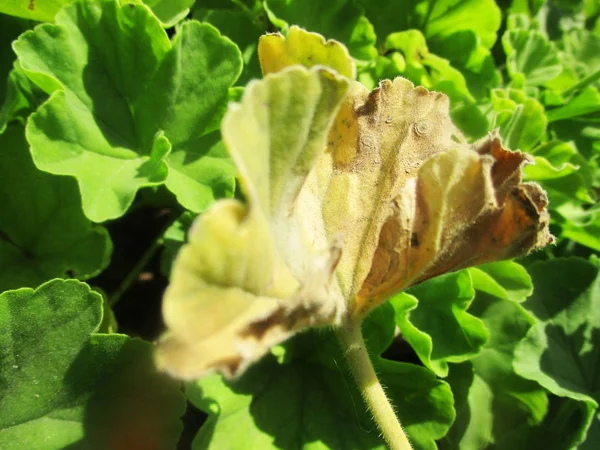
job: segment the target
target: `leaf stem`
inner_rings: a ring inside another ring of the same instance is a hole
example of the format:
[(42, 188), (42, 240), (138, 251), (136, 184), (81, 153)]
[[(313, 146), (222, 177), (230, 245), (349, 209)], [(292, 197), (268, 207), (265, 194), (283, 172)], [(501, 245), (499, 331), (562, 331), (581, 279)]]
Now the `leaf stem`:
[(568, 96), (577, 91), (585, 87), (599, 79), (600, 79), (600, 70), (597, 71), (585, 77), (577, 83), (564, 91), (562, 92), (563, 96)]
[(337, 329), (338, 337), (342, 345), (347, 360), (365, 402), (382, 434), (385, 441), (391, 450), (412, 450), (412, 447), (397, 417), (395, 412), (378, 379), (366, 348), (362, 333), (360, 322), (353, 321)]
[(164, 234), (166, 231), (178, 217), (176, 213), (171, 218), (158, 234), (147, 249), (142, 255), (116, 289), (110, 296), (108, 300), (109, 305), (112, 307), (120, 300), (122, 296), (138, 278), (142, 271), (162, 245), (164, 240)]

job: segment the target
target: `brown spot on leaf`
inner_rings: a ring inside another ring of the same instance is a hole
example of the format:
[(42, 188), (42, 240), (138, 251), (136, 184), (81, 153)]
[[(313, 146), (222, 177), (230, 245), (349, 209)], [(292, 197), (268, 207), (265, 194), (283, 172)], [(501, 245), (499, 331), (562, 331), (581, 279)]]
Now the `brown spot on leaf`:
[(411, 235), (411, 247), (418, 247), (420, 244), (419, 240), (418, 233), (414, 232)]

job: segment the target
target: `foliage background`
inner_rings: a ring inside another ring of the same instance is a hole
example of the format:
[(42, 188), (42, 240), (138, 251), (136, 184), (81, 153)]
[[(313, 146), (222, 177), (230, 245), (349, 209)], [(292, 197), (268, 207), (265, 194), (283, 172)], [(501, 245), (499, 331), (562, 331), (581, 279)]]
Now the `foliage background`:
[(526, 179), (540, 183), (548, 192), (556, 245), (516, 261), (494, 263), (438, 277), (396, 296), (368, 317), (364, 331), (379, 374), (416, 449), (598, 448), (600, 444), (599, 386), (600, 330), (598, 163), (600, 148), (600, 3), (596, 0), (439, 0), (435, 1), (203, 0), (93, 0), (64, 7), (66, 0), (0, 1), (0, 329), (0, 449), (110, 448), (114, 449), (215, 448), (383, 449), (383, 443), (363, 407), (333, 336), (327, 329), (304, 333), (275, 349), (235, 384), (214, 376), (183, 386), (154, 371), (151, 342), (161, 333), (160, 303), (173, 259), (195, 215), (205, 210), (215, 199), (238, 195), (234, 168), (220, 140), (219, 123), (228, 102), (239, 98), (249, 80), (261, 77), (256, 52), (258, 36), (297, 25), (343, 42), (357, 62), (359, 80), (372, 89), (382, 79), (400, 76), (450, 97), (452, 118), (471, 141), (498, 127), (508, 147), (532, 153), (536, 163), (525, 169)]

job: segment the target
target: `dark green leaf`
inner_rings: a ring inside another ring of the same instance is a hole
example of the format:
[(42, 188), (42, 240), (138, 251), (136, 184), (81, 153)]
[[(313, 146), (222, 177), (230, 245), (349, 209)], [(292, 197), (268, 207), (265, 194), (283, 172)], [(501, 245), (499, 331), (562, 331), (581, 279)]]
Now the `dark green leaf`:
[(183, 401), (176, 383), (155, 372), (152, 357), (152, 346), (148, 343), (121, 335), (94, 334), (102, 319), (102, 298), (85, 284), (74, 280), (55, 280), (40, 286), (37, 290), (27, 289), (6, 292), (0, 295), (0, 397), (0, 447), (7, 450), (38, 449), (65, 449), (174, 448), (181, 428), (178, 418), (183, 413)]
[(594, 409), (598, 406), (600, 387), (600, 378), (596, 369), (600, 347), (600, 281), (598, 270), (598, 260), (594, 259), (590, 262), (582, 259), (568, 258), (535, 263), (528, 268), (536, 287), (533, 294), (524, 305), (538, 318), (538, 323), (529, 330), (525, 339), (520, 343), (515, 352), (515, 371), (521, 376), (536, 381), (555, 395), (570, 398), (585, 403), (591, 420)]
[(22, 287), (32, 287), (55, 277), (74, 277), (85, 279), (97, 274), (107, 266), (112, 246), (107, 232), (103, 227), (93, 225), (83, 214), (75, 180), (39, 172), (32, 163), (22, 126), (9, 126), (0, 137), (0, 165), (3, 171), (0, 181), (0, 196), (2, 200), (2, 219), (0, 223), (0, 291)]

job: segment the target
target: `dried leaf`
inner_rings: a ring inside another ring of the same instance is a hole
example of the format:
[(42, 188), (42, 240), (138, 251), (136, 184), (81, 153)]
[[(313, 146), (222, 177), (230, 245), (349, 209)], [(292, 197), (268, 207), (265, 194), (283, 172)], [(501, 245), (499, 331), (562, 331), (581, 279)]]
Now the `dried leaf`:
[(344, 306), (341, 295), (333, 296), (327, 291), (339, 251), (335, 247), (318, 252), (302, 236), (287, 218), (304, 181), (326, 143), (327, 132), (349, 84), (345, 79), (321, 67), (310, 70), (297, 66), (248, 85), (241, 104), (231, 106), (222, 124), (223, 139), (238, 167), (248, 202), (248, 207), (236, 200), (224, 200), (216, 203), (209, 211), (198, 218), (189, 234), (189, 243), (183, 247), (173, 266), (171, 283), (165, 295), (163, 307), (164, 320), (170, 331), (163, 337), (157, 355), (158, 366), (179, 377), (192, 379), (215, 369), (229, 376), (238, 375), (252, 362), (300, 328), (339, 321)]
[[(274, 34), (261, 38), (258, 51), (266, 78), (249, 86), (240, 105), (233, 105), (221, 124), (224, 142), (235, 162), (249, 203), (248, 208), (236, 201), (221, 201), (198, 220), (174, 266), (172, 282), (165, 296), (165, 320), (170, 330), (159, 347), (158, 364), (178, 377), (195, 378), (212, 369), (233, 377), (276, 344), (305, 326), (340, 325), (348, 321), (359, 321), (374, 307), (405, 288), (442, 273), (473, 265), (526, 253), (553, 241), (548, 231), (547, 197), (536, 183), (521, 183), (521, 167), (530, 160), (525, 154), (504, 149), (496, 133), (471, 146), (450, 121), (448, 97), (416, 86), (404, 79), (385, 80), (371, 93), (358, 82), (350, 81), (318, 65), (309, 70), (300, 66), (326, 62), (343, 71), (349, 66), (340, 58), (342, 45), (292, 27), (287, 40)], [(305, 41), (311, 50), (304, 51), (300, 44)]]

